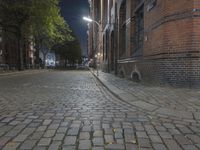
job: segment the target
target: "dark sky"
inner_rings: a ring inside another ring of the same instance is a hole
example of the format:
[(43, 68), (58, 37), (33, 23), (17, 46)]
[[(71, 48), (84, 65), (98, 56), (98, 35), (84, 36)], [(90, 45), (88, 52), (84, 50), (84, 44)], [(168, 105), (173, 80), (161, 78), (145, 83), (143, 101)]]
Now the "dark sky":
[(73, 31), (78, 38), (81, 44), (82, 49), (83, 51), (83, 55), (87, 55), (87, 22), (86, 22), (81, 18), (84, 16), (88, 16), (89, 14), (89, 5), (88, 0), (61, 0), (60, 4), (61, 8), (61, 11), (62, 15), (70, 26)]

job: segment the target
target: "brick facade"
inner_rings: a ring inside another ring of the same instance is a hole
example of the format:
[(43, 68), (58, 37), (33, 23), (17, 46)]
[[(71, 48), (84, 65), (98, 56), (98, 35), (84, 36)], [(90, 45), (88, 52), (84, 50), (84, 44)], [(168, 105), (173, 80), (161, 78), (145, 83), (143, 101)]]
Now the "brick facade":
[[(18, 43), (16, 38), (13, 34), (9, 33), (3, 33), (2, 36), (1, 46), (0, 48), (2, 52), (1, 51), (0, 62), (0, 69), (7, 70), (15, 70), (19, 68), (19, 60)], [(33, 46), (33, 42), (30, 41), (30, 40), (23, 38), (23, 40), (21, 40), (21, 44), (23, 59), (23, 67), (28, 69), (34, 67), (35, 61), (34, 63), (35, 55), (35, 50)]]
[[(104, 13), (101, 14), (104, 21), (102, 32), (103, 37), (98, 39), (104, 49), (98, 49), (101, 53), (103, 50), (102, 68), (104, 71), (111, 72), (115, 71), (118, 75), (122, 76), (156, 84), (165, 84), (191, 87), (196, 86), (200, 86), (200, 9), (200, 4), (199, 0), (176, 0), (176, 2), (169, 0), (109, 0), (108, 3), (101, 3)], [(109, 15), (111, 19), (107, 19), (107, 25), (105, 25), (105, 20)], [(107, 10), (110, 13), (105, 13), (106, 8)]]

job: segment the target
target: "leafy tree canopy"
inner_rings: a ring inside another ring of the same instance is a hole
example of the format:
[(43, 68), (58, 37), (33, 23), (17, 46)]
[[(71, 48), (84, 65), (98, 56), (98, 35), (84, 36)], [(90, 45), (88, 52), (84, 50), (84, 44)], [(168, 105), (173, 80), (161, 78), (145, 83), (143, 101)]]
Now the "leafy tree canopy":
[(76, 62), (76, 61), (81, 59), (82, 54), (82, 50), (81, 49), (80, 44), (77, 38), (76, 37), (74, 41), (67, 41), (61, 44), (54, 45), (52, 49), (57, 55), (59, 55), (61, 60), (68, 60), (68, 62), (72, 64)]
[(73, 39), (70, 34), (71, 30), (70, 30), (68, 25), (65, 21), (60, 15), (59, 0), (0, 0), (0, 26), (2, 30), (4, 29), (9, 31), (12, 32), (17, 32), (18, 27), (19, 28), (28, 29), (30, 34), (35, 36), (38, 37), (44, 37), (50, 39), (51, 41), (60, 42), (66, 40), (71, 40)]
[(41, 44), (46, 46), (50, 48), (55, 44), (67, 41), (73, 40), (73, 38), (70, 33), (71, 33), (71, 30), (70, 30), (68, 25), (61, 16), (60, 13), (60, 9), (58, 6), (59, 1), (57, 0), (33, 0), (33, 8), (32, 6), (33, 12), (32, 10), (33, 14), (31, 16), (30, 22), (32, 22), (32, 32), (36, 39), (37, 40), (45, 42)]
[[(35, 46), (37, 51), (39, 50), (50, 49), (53, 45), (68, 41), (72, 41), (74, 38), (70, 35), (71, 31), (68, 25), (60, 14), (59, 0), (0, 0), (0, 30), (5, 31), (5, 33), (14, 33), (19, 43), (22, 38), (28, 38), (33, 41), (34, 39)], [(22, 51), (19, 45), (18, 50), (22, 57)], [(24, 58), (20, 58), (21, 60)]]

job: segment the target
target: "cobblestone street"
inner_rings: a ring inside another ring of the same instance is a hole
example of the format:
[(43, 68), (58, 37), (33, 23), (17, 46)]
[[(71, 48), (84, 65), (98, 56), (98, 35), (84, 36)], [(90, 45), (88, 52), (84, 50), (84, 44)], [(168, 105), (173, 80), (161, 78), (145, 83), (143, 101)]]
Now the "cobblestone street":
[[(200, 102), (199, 97), (200, 93), (197, 89), (192, 93), (186, 90), (175, 90), (177, 96), (171, 90), (165, 91), (161, 88), (148, 88), (144, 86), (133, 86), (133, 82), (115, 79), (111, 76), (102, 75), (98, 76), (101, 82), (88, 71), (43, 71), (45, 72), (23, 73), (4, 75), (0, 76), (0, 149), (5, 150), (67, 150), (153, 150), (196, 150), (200, 149)], [(106, 84), (105, 88), (102, 83)], [(120, 83), (121, 87), (117, 88)], [(110, 82), (106, 82), (108, 78)]]

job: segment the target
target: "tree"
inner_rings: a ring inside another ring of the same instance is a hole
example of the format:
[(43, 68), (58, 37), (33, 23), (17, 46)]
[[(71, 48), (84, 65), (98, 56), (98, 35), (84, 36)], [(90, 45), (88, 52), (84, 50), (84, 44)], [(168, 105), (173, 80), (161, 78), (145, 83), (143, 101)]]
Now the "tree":
[(18, 69), (21, 70), (23, 69), (23, 53), (21, 45), (22, 45), (21, 41), (22, 37), (22, 31), (26, 21), (29, 19), (30, 13), (30, 4), (28, 0), (0, 0), (0, 23), (1, 29), (4, 33), (5, 35), (8, 31), (8, 34), (12, 33), (16, 36), (17, 42), (18, 60)]
[(78, 40), (74, 40), (76, 41), (69, 42), (68, 48), (69, 52), (67, 56), (66, 57), (69, 61), (69, 62), (73, 64), (76, 62), (74, 61), (79, 61), (81, 58), (82, 54), (80, 44)]
[(53, 45), (55, 46), (52, 49), (56, 54), (60, 56), (60, 60), (64, 60), (65, 64), (65, 68), (67, 63), (74, 64), (78, 59), (78, 62), (81, 58), (82, 53), (81, 50), (80, 44), (77, 38), (73, 41), (66, 41), (62, 44)]
[(61, 43), (67, 40), (74, 40), (70, 34), (71, 30), (60, 14), (60, 10), (58, 5), (60, 0), (0, 0), (0, 29), (6, 33), (8, 32), (12, 33), (16, 36), (18, 43), (19, 65), (18, 67), (21, 71), (23, 68), (23, 56), (22, 52), (21, 43), (23, 38), (28, 38), (34, 41), (36, 50), (38, 54), (37, 57), (37, 64), (39, 61), (39, 49), (43, 52), (45, 58), (48, 51), (51, 47), (57, 43)]
[(41, 51), (43, 54), (43, 60), (45, 60), (47, 54), (53, 45), (61, 43), (65, 41), (69, 41), (74, 39), (73, 38), (70, 34), (71, 30), (70, 31), (69, 27), (60, 14), (60, 10), (58, 6), (58, 0), (50, 0), (47, 4), (46, 2), (44, 3), (43, 1), (35, 0), (35, 3), (34, 10), (37, 10), (33, 16), (32, 19), (34, 23), (33, 26), (33, 33), (35, 41), (37, 51), (41, 50)]

